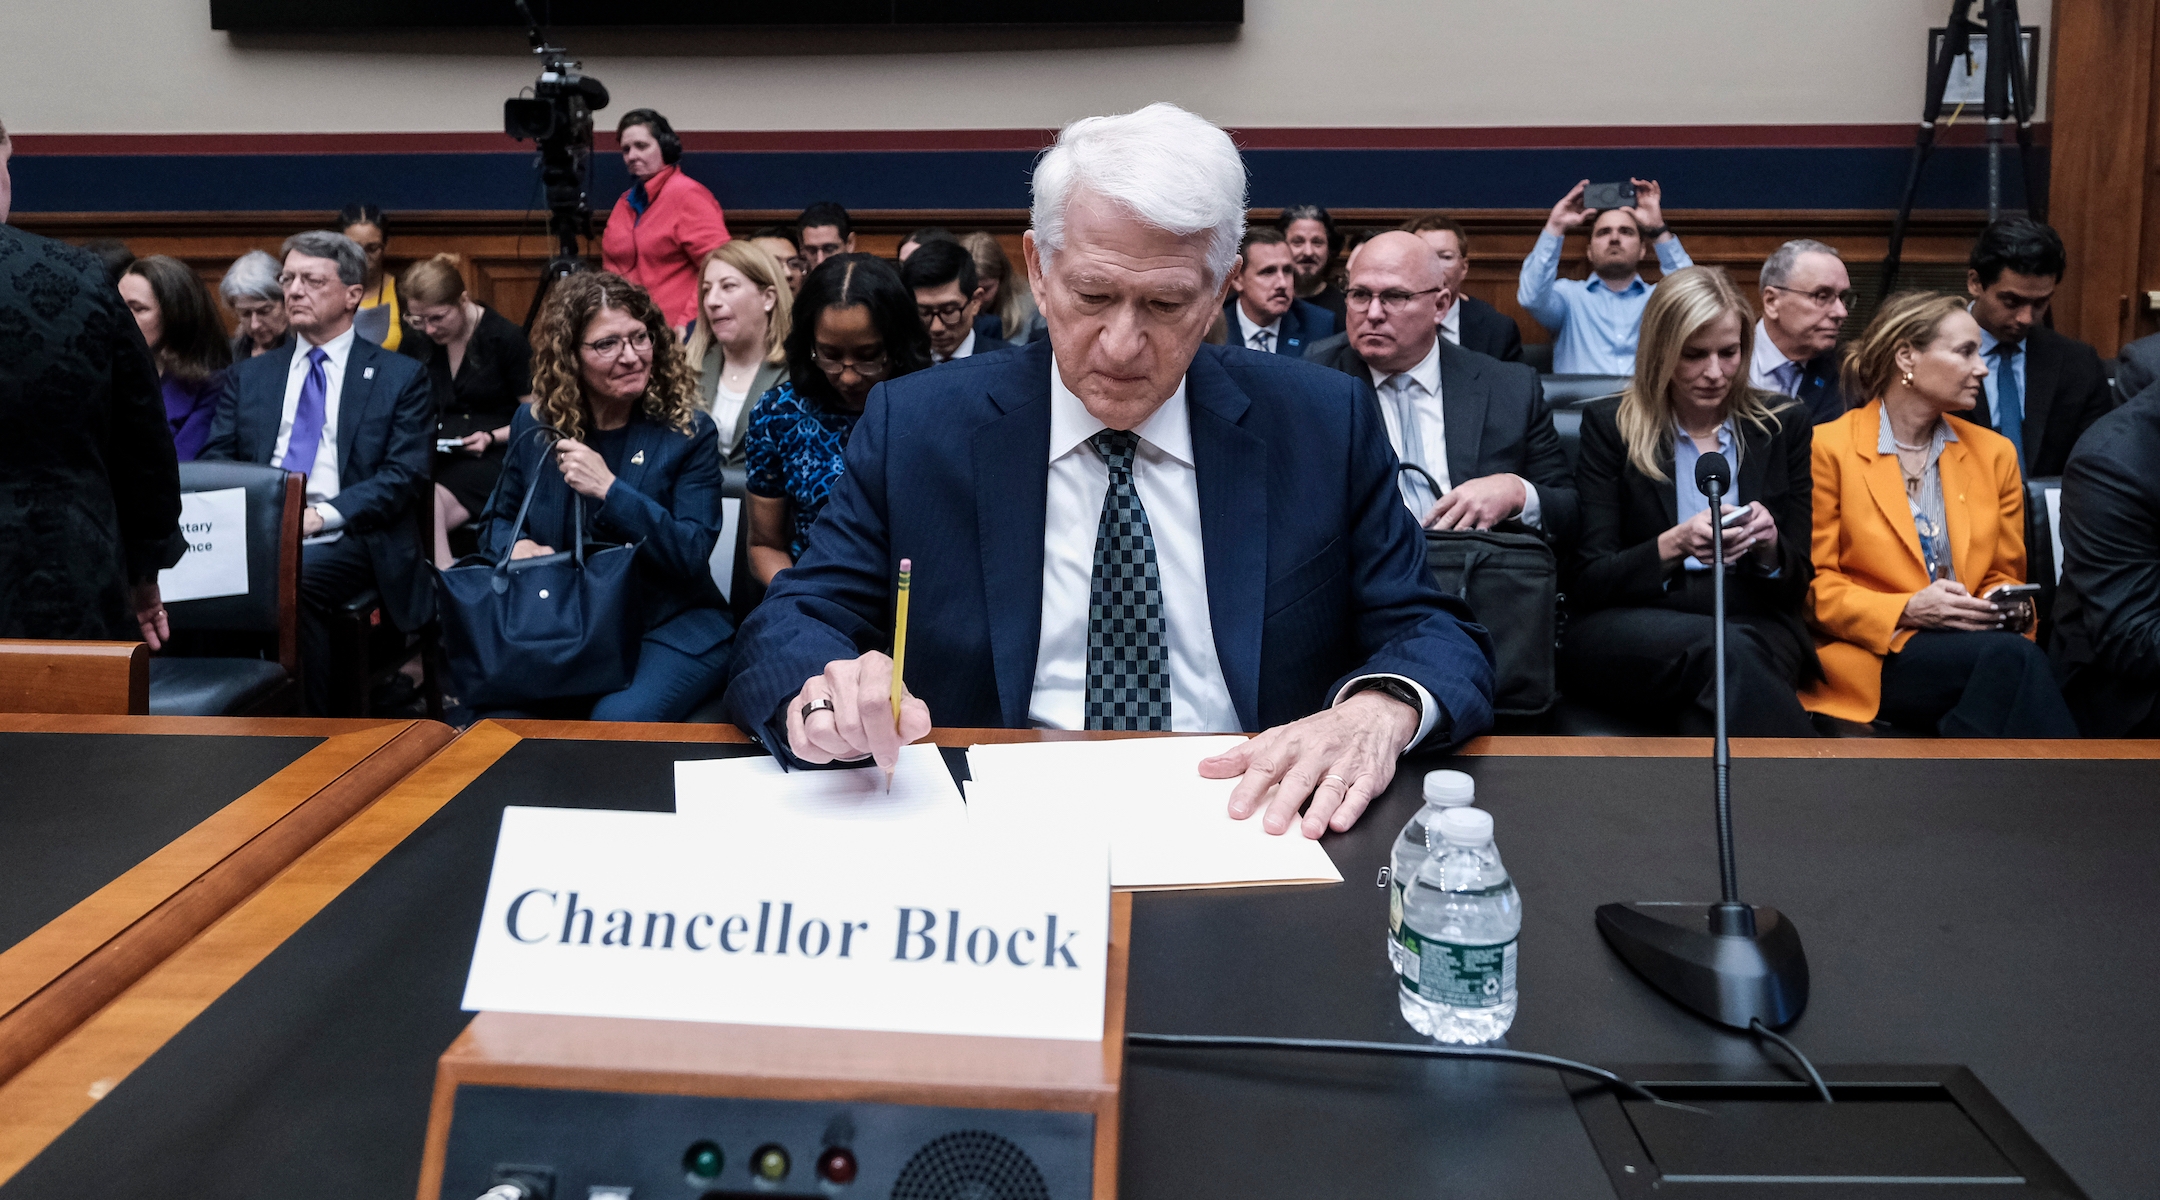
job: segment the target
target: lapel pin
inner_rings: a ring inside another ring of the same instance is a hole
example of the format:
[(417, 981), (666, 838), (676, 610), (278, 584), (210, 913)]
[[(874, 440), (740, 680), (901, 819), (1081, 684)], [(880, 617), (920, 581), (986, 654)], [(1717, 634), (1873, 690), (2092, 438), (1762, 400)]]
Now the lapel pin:
[(644, 451), (640, 450), (635, 453), (631, 460), (631, 465), (643, 465), (645, 457)]
[(374, 367), (365, 367), (363, 370), (363, 380), (370, 380), (373, 378), (375, 371)]

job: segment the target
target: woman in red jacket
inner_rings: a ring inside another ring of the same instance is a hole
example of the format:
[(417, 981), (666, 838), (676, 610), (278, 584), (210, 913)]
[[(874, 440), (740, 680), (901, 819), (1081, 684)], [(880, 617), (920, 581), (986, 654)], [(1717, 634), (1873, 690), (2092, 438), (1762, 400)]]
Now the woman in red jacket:
[(603, 268), (645, 287), (672, 327), (686, 329), (696, 316), (699, 265), (711, 251), (730, 240), (721, 208), (709, 189), (680, 171), (681, 142), (665, 117), (650, 108), (627, 112), (618, 123), (618, 143), (634, 186), (619, 199), (606, 224), (602, 242)]

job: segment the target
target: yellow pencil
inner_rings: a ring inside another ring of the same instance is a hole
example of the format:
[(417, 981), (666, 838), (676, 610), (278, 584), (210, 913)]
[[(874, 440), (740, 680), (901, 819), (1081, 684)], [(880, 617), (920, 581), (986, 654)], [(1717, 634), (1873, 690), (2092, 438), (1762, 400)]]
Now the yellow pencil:
[[(899, 726), (904, 692), (903, 675), (904, 671), (911, 576), (911, 560), (903, 558), (899, 566), (895, 623), (892, 647), (891, 707), (896, 730)], [(888, 792), (892, 786), (893, 770), (887, 769)]]

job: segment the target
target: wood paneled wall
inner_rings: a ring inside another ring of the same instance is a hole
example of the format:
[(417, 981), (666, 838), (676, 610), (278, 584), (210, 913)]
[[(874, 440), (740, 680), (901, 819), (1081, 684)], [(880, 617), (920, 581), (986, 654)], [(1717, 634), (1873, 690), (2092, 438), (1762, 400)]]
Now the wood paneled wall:
[[(502, 212), (389, 213), (392, 229), (388, 251), (393, 269), (439, 252), (458, 253), (475, 298), (521, 321), (553, 246), (540, 216)], [(1725, 266), (1750, 292), (1762, 262), (1783, 240), (1813, 237), (1841, 249), (1862, 295), (1870, 295), (1893, 215), (1886, 211), (1670, 210), (1667, 217), (1697, 264)], [(250, 249), (276, 250), (284, 236), (328, 223), (329, 214), (310, 211), (182, 214), (17, 214), (18, 226), (73, 242), (106, 236), (123, 239), (138, 255), (167, 254), (188, 261), (213, 285), (230, 261)], [(1544, 210), (1459, 210), (1451, 213), (1472, 231), (1472, 265), (1465, 289), (1515, 318), (1529, 343), (1551, 339), (1515, 302), (1517, 275), (1546, 218)], [(856, 213), (858, 248), (890, 257), (911, 229), (937, 224), (962, 232), (982, 228), (996, 233), (1017, 265), (1026, 212), (1014, 210), (881, 210)], [(1961, 211), (1916, 214), (1904, 250), (1906, 285), (1960, 288), (1967, 251), (1983, 222), (1981, 214)], [(1407, 210), (1339, 209), (1334, 212), (1339, 228), (1393, 227), (1416, 213)], [(793, 220), (794, 212), (739, 210), (729, 213), (730, 229), (742, 236), (761, 226)], [(1583, 276), (1580, 237), (1572, 239), (1562, 275)], [(1254, 210), (1254, 222), (1274, 221), (1277, 210)]]
[(2121, 343), (2160, 330), (2147, 290), (2160, 288), (2160, 10), (2153, 0), (2056, 0), (2054, 20), (2050, 221), (2065, 238), (2070, 268), (2054, 304), (2056, 329), (2093, 344), (2105, 356), (2115, 354)]

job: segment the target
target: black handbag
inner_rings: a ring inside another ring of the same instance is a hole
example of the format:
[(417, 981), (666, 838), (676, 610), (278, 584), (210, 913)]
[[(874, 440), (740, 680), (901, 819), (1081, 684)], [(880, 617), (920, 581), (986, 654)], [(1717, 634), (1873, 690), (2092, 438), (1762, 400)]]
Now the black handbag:
[(464, 705), (477, 709), (520, 707), (535, 701), (608, 694), (623, 689), (634, 677), (642, 636), (635, 567), (636, 544), (587, 543), (581, 497), (575, 495), (573, 549), (515, 560), (510, 552), (521, 537), (547, 455), (544, 445), (500, 562), (475, 554), (436, 574), (438, 602), (455, 693)]
[[(1514, 532), (1498, 527), (1487, 530), (1425, 530), (1427, 565), (1441, 589), (1464, 599), (1491, 636), (1495, 652), (1494, 712), (1498, 715), (1535, 716), (1550, 710), (1557, 701), (1556, 666), (1560, 598), (1557, 560), (1545, 538), (1528, 531)], [(1401, 468), (1425, 476), (1437, 496), (1441, 491), (1428, 472), (1410, 463)]]

